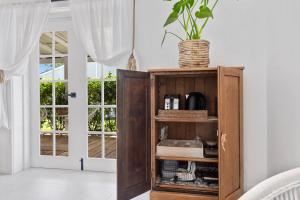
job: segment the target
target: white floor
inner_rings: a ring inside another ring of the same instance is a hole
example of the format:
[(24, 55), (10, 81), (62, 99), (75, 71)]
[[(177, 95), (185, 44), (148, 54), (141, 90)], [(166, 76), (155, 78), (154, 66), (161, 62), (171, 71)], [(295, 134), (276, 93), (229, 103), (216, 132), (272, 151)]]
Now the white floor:
[[(31, 169), (17, 174), (13, 176), (9, 175), (0, 175), (0, 200), (116, 200), (116, 175), (110, 173), (84, 172), (67, 170), (39, 169)], [(148, 193), (141, 196), (134, 199), (136, 200), (148, 200)]]

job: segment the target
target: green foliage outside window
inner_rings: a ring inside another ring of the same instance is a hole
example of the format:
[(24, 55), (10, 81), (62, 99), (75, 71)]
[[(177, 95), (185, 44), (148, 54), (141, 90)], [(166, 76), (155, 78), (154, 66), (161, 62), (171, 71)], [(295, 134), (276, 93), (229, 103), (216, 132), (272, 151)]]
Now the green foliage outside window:
[(53, 129), (53, 124), (52, 113), (52, 109), (50, 108), (41, 108), (40, 111), (40, 121), (41, 119), (40, 125), (40, 129), (43, 131), (52, 131)]
[(117, 131), (116, 126), (116, 108), (108, 108), (104, 110), (104, 111), (105, 125), (104, 123), (105, 132), (115, 132)]
[(104, 97), (105, 105), (115, 105), (116, 103), (116, 81), (105, 81), (104, 85), (105, 89), (104, 87), (105, 94)]
[(43, 105), (52, 105), (52, 83), (50, 82), (41, 82), (40, 87), (40, 104)]
[(101, 109), (99, 108), (89, 108), (88, 113), (89, 118), (88, 121), (88, 130), (91, 131), (102, 131), (102, 119), (101, 121), (102, 116)]
[(88, 105), (100, 105), (101, 103), (101, 81), (98, 79), (89, 79), (88, 82)]
[(55, 96), (56, 96), (55, 100), (55, 104), (58, 105), (68, 105), (68, 98), (66, 94), (68, 93), (67, 86), (68, 83), (60, 82), (56, 82), (55, 85)]
[[(111, 73), (107, 73), (109, 74), (105, 77), (104, 88), (105, 97), (104, 101), (105, 105), (116, 105), (116, 77)], [(101, 105), (101, 93), (102, 83), (100, 79), (88, 79), (88, 105)], [(89, 115), (88, 128), (89, 131), (102, 131), (101, 128), (102, 117), (100, 108), (90, 108), (88, 112)], [(104, 108), (104, 132), (116, 132), (116, 108)], [(41, 82), (40, 87), (40, 105), (52, 105), (52, 82)], [(55, 94), (56, 92), (55, 103), (57, 105), (68, 105), (68, 99), (66, 95), (67, 93), (66, 83), (62, 82), (55, 83)], [(49, 131), (53, 129), (52, 114), (52, 109), (41, 109), (41, 124), (40, 126), (42, 131)], [(56, 122), (57, 130), (67, 130), (67, 124), (64, 117), (56, 116)]]

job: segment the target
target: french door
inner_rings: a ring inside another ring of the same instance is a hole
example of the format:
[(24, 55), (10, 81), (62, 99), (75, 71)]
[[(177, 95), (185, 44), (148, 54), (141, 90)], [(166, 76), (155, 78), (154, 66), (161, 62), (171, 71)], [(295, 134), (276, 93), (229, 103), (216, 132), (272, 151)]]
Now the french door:
[(108, 67), (95, 62), (84, 52), (72, 28), (71, 20), (49, 22), (40, 39), (38, 54), (39, 62), (36, 66), (32, 66), (34, 72), (32, 92), (33, 127), (32, 140), (32, 166), (35, 167), (68, 169), (80, 169), (97, 171), (116, 172), (116, 74), (116, 67)]

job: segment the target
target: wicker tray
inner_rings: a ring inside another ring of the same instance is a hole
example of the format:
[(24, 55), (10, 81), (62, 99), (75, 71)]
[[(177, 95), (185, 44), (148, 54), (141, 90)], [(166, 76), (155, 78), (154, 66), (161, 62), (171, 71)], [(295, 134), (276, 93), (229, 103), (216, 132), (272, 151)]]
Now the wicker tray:
[(171, 121), (178, 122), (196, 122), (207, 121), (208, 119), (208, 111), (206, 110), (159, 110), (157, 118), (160, 121), (168, 121), (173, 122)]
[(173, 157), (171, 156), (177, 157), (196, 158), (203, 158), (203, 146), (202, 142), (198, 142), (195, 140), (172, 140), (166, 139), (168, 140), (161, 141), (157, 146), (157, 156), (166, 156)]

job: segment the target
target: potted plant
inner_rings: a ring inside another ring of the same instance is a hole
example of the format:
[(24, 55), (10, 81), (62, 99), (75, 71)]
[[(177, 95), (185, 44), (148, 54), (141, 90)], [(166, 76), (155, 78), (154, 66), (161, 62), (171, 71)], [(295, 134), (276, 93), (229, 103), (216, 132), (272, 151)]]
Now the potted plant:
[[(175, 22), (178, 22), (180, 26), (185, 32), (185, 36), (184, 38), (172, 32), (166, 30), (163, 38), (162, 43), (163, 44), (168, 34), (172, 35), (180, 39), (181, 41), (179, 44), (179, 64), (181, 68), (190, 67), (208, 67), (209, 63), (209, 42), (202, 39), (202, 35), (203, 31), (207, 24), (210, 18), (213, 18), (213, 12), (219, 0), (177, 0), (173, 6), (172, 12), (169, 15), (164, 25), (166, 27)], [(172, 0), (164, 0), (167, 1), (174, 1)]]

